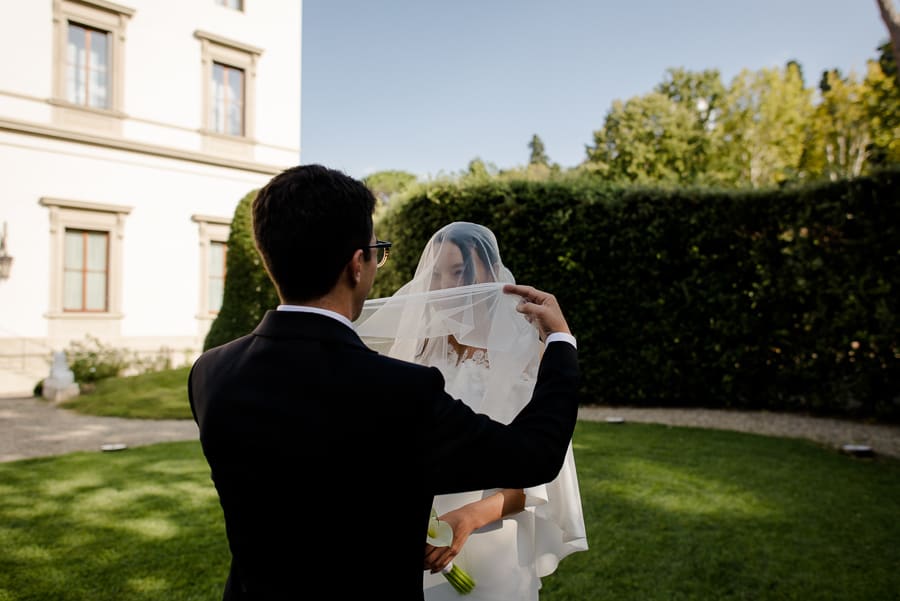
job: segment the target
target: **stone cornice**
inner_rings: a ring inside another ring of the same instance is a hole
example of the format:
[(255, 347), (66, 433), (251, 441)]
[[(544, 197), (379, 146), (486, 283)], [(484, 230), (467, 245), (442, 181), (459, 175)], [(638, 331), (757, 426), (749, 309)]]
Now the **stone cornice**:
[(285, 168), (277, 166), (238, 160), (169, 147), (73, 131), (46, 125), (4, 118), (0, 118), (0, 131), (4, 131), (53, 139), (143, 154), (210, 165), (227, 168), (270, 175), (276, 175)]

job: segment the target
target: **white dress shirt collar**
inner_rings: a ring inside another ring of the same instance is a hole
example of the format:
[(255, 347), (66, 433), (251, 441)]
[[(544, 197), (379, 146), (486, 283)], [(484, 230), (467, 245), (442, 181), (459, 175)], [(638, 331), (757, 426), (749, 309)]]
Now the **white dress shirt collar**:
[(288, 311), (314, 313), (332, 318), (342, 323), (353, 330), (355, 329), (351, 321), (345, 316), (336, 312), (329, 310), (316, 307), (285, 304), (280, 304), (277, 308), (278, 311)]

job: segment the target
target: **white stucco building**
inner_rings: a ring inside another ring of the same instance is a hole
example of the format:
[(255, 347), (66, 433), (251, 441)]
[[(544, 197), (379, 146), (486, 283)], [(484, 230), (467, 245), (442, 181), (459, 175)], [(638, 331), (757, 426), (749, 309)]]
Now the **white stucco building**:
[(197, 355), (221, 300), (228, 229), (235, 206), (242, 197), (300, 159), (301, 0), (121, 0), (0, 0), (0, 52), (5, 58), (0, 63), (0, 227), (6, 223), (5, 252), (14, 258), (8, 278), (0, 278), (0, 394), (28, 393), (48, 372), (52, 353), (89, 334), (110, 345), (150, 353), (168, 348), (176, 365)]

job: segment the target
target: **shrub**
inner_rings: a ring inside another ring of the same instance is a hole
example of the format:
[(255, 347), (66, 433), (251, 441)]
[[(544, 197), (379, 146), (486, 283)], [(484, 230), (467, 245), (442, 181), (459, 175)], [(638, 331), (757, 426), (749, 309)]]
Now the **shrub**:
[(259, 190), (253, 190), (239, 202), (234, 212), (227, 244), (226, 274), (222, 306), (204, 341), (204, 351), (250, 333), (267, 310), (275, 308), (279, 301), (274, 285), (265, 270), (253, 239), (252, 228), (251, 205)]
[(130, 351), (113, 347), (102, 342), (97, 338), (88, 334), (83, 341), (72, 341), (65, 350), (66, 359), (76, 381), (80, 384), (93, 384), (102, 379), (119, 376), (132, 365), (132, 359)]

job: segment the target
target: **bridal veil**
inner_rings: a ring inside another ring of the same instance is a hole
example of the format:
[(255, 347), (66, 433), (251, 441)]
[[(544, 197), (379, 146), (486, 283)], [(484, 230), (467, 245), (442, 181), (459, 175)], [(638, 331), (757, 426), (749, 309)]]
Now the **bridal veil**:
[[(487, 227), (467, 222), (454, 222), (436, 231), (423, 250), (414, 276), (392, 296), (368, 300), (355, 324), (357, 332), (367, 345), (383, 354), (409, 361), (438, 367), (444, 375), (448, 394), (464, 400), (472, 409), (508, 424), (531, 398), (543, 348), (536, 329), (515, 307), (521, 298), (502, 292), (503, 283), (516, 283), (513, 274), (502, 264), (495, 235)], [(534, 537), (533, 561), (538, 577), (552, 573), (561, 559), (574, 552), (588, 549), (571, 442), (562, 468), (556, 479), (541, 486), (525, 489), (527, 510), (534, 518), (523, 531)]]

